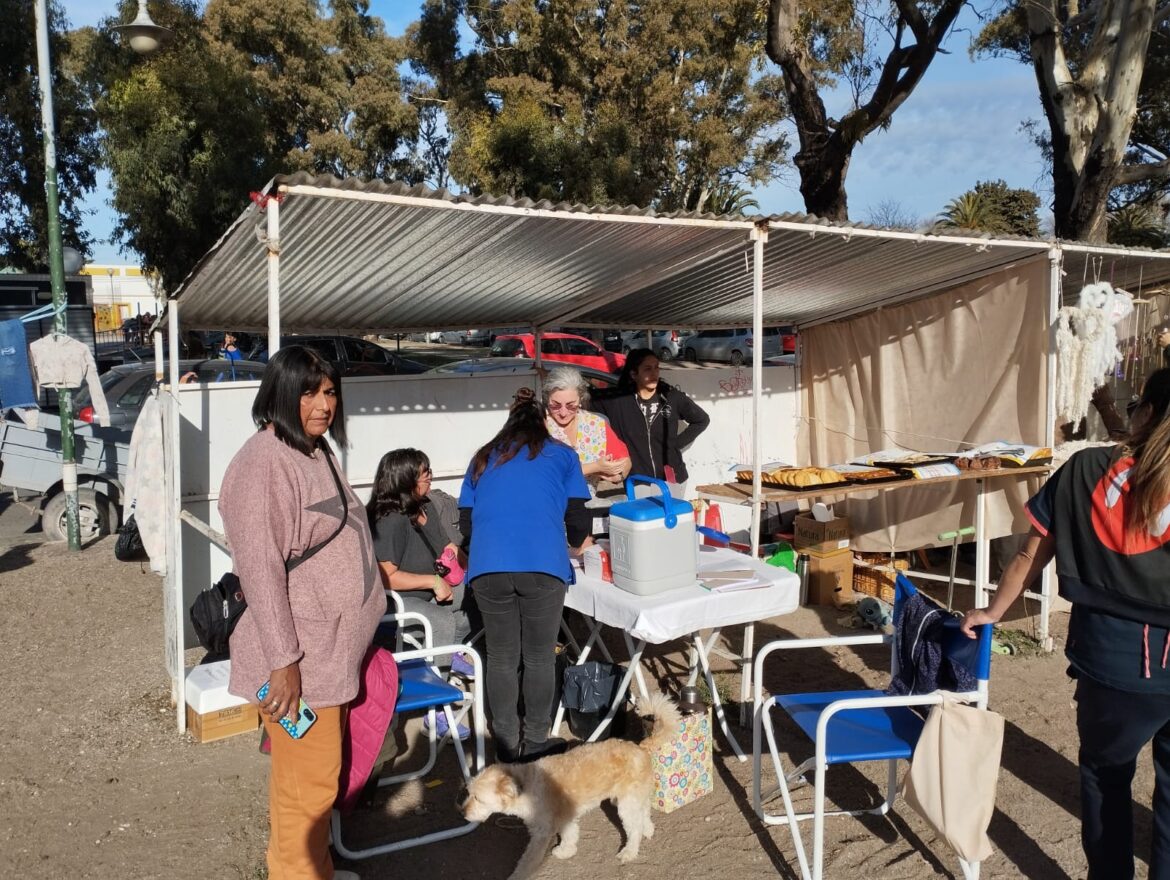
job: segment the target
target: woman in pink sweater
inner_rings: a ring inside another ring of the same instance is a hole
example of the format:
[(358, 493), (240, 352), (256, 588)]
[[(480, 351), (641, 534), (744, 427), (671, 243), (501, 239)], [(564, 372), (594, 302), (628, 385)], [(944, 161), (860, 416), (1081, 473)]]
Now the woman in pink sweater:
[[(270, 836), (267, 858), (269, 880), (353, 878), (352, 872), (334, 872), (329, 852), (329, 814), (338, 790), (347, 705), (357, 694), (361, 663), (386, 606), (364, 508), (340, 473), (325, 434), (342, 447), (346, 442), (340, 378), (335, 368), (310, 348), (292, 346), (282, 349), (268, 364), (251, 413), (260, 430), (248, 439), (231, 462), (224, 477), (219, 509), (248, 606), (231, 636), (231, 692), (259, 704), (272, 747), (269, 794)], [(283, 717), (296, 721), (302, 696), (318, 718), (301, 739), (293, 739), (278, 723)], [(261, 703), (256, 693), (267, 681), (269, 690)]]

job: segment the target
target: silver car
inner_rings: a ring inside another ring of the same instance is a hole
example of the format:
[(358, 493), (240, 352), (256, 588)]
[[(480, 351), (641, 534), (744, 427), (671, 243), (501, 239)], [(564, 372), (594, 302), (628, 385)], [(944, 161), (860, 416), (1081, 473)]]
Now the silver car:
[[(660, 361), (667, 361), (678, 358), (684, 349), (685, 343), (692, 331), (680, 330), (652, 330), (650, 347), (658, 357)], [(643, 330), (623, 331), (621, 335), (622, 341), (622, 352), (628, 354), (631, 350), (647, 347), (647, 333)]]
[[(740, 365), (751, 358), (754, 346), (753, 331), (745, 328), (736, 329), (704, 330), (688, 338), (684, 344), (684, 358), (689, 361), (716, 361), (729, 362), (734, 365)], [(778, 327), (764, 328), (764, 347), (763, 354), (765, 358), (781, 355), (784, 351), (784, 335)]]

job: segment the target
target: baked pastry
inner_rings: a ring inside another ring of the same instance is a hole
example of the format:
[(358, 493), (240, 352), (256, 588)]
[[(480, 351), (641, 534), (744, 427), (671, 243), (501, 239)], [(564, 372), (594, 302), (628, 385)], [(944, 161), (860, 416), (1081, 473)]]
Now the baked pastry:
[(860, 482), (890, 479), (902, 476), (895, 471), (883, 468), (875, 468), (862, 471), (851, 471), (844, 476), (852, 482)]
[(804, 488), (831, 483), (843, 482), (843, 478), (840, 473), (832, 469), (812, 467), (786, 468), (774, 470), (768, 474), (769, 481), (782, 486), (797, 488)]
[(992, 470), (1001, 468), (1001, 462), (999, 456), (987, 455), (979, 455), (975, 456), (962, 456), (954, 459), (954, 463), (960, 470)]

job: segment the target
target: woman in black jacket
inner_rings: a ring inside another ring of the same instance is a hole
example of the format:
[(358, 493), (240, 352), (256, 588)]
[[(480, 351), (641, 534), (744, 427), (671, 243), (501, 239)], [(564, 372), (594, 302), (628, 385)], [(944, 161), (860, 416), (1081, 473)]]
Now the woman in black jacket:
[[(593, 394), (592, 408), (607, 417), (611, 426), (629, 449), (632, 474), (652, 476), (670, 483), (675, 495), (682, 497), (688, 475), (682, 453), (708, 426), (710, 419), (706, 412), (684, 393), (659, 379), (659, 358), (649, 349), (641, 348), (629, 353), (615, 390)], [(680, 421), (687, 424), (680, 432)]]

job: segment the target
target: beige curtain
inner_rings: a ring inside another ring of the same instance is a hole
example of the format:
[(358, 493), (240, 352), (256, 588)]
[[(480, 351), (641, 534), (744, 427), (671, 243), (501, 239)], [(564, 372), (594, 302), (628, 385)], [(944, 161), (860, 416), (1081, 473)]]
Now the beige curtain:
[[(808, 328), (803, 334), (801, 450), (814, 466), (841, 463), (868, 452), (897, 447), (929, 452), (950, 452), (998, 439), (1043, 446), (1045, 436), (1047, 328), (1049, 261), (1040, 257), (916, 301), (884, 308), (850, 320)], [(931, 546), (942, 531), (975, 525), (975, 484), (969, 481), (949, 486), (902, 489), (850, 497), (847, 507), (856, 549), (885, 552)], [(992, 481), (988, 507), (990, 536), (995, 537), (1028, 530), (1021, 506), (1039, 481), (1022, 477)]]

